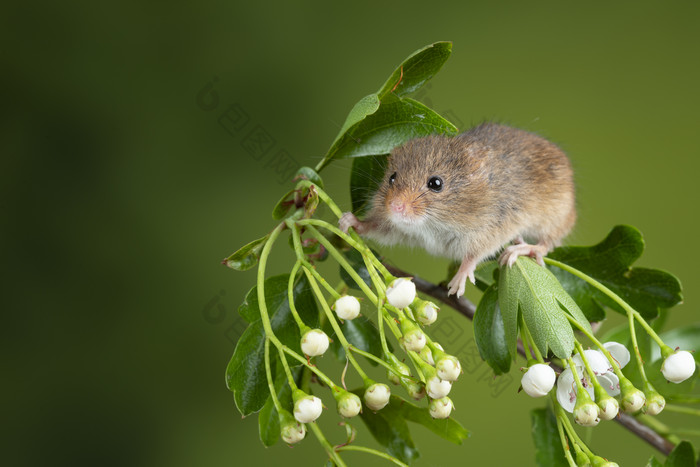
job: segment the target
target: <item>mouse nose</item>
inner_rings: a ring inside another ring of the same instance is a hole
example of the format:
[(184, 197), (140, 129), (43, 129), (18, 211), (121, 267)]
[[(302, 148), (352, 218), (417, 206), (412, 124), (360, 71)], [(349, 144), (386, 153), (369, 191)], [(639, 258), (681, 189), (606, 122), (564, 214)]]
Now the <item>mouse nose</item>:
[(394, 200), (390, 204), (391, 210), (397, 213), (403, 213), (405, 209), (405, 205), (403, 202)]

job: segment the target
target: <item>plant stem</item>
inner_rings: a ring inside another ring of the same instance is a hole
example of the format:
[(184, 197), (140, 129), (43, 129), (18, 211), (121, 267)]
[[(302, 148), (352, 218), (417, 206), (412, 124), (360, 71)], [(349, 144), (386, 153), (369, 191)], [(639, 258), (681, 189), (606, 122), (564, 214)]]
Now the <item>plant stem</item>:
[[(283, 345), (279, 347), (280, 351), (285, 353), (289, 355), (293, 358), (298, 361), (308, 369), (315, 374), (330, 388), (336, 387), (335, 383), (315, 366), (310, 364), (306, 359), (288, 347)], [(286, 367), (287, 363), (286, 360), (283, 360), (283, 363)]]
[(649, 384), (645, 371), (641, 355), (639, 351), (636, 334), (634, 315), (628, 311), (628, 318), (630, 334), (634, 352), (642, 379), (646, 384)]
[(623, 308), (627, 313), (631, 313), (634, 317), (642, 326), (649, 335), (655, 340), (662, 350), (662, 355), (664, 352), (664, 348), (669, 348), (661, 339), (653, 329), (640, 314), (611, 290), (593, 278), (578, 270), (564, 263), (545, 257), (544, 261), (548, 264), (555, 266), (568, 272), (576, 276), (585, 281), (605, 294)]
[(384, 367), (388, 370), (400, 377), (407, 377), (404, 375), (398, 371), (386, 362), (380, 358), (368, 352), (366, 352), (350, 344), (348, 349), (353, 352), (363, 356), (375, 362)]
[(319, 197), (324, 203), (328, 205), (331, 210), (338, 218), (342, 217), (342, 212), (336, 204), (323, 189), (321, 189), (318, 185), (307, 180), (302, 180), (298, 182), (297, 187), (306, 187), (310, 188), (313, 186), (315, 191), (318, 193)]
[(306, 424), (309, 428), (314, 434), (324, 449), (337, 467), (348, 467), (340, 456), (333, 448), (323, 434), (321, 430), (315, 422), (310, 423)]
[(404, 467), (408, 467), (408, 465), (404, 463), (392, 456), (383, 452), (362, 446), (350, 445), (346, 445), (344, 446), (336, 447), (336, 451), (358, 451), (374, 455), (383, 458), (392, 462), (397, 465)]
[(594, 343), (604, 355), (608, 360), (611, 364), (613, 370), (621, 381), (624, 377), (621, 371), (620, 363), (612, 357), (612, 355), (595, 336), (590, 333), (582, 326), (572, 317), (567, 313), (566, 315), (567, 319)]
[(700, 416), (700, 409), (696, 409), (694, 408), (681, 406), (673, 404), (666, 404), (664, 409), (673, 412), (680, 413), (689, 415)]
[(265, 338), (265, 344), (264, 351), (266, 375), (268, 386), (273, 403), (278, 413), (282, 412), (282, 406), (278, 399), (271, 372), (270, 364), (269, 351), (269, 338)]
[(568, 417), (563, 409), (556, 400), (556, 396), (552, 395), (554, 405), (556, 413), (558, 419), (560, 419), (564, 427), (572, 442), (577, 444), (590, 458), (594, 457), (593, 453), (588, 447), (581, 439), (576, 432)]
[(296, 276), (301, 265), (300, 261), (297, 261), (293, 267), (292, 272), (291, 270), (288, 286), (288, 301), (291, 312), (299, 328), (302, 333), (308, 328), (303, 321), (300, 316), (295, 306), (294, 297), (294, 283), (296, 279)]
[(571, 455), (569, 445), (564, 432), (563, 428), (562, 423), (558, 416), (555, 416), (557, 427), (564, 452), (566, 458), (570, 466), (571, 467), (576, 467), (576, 464), (574, 460)]
[(370, 248), (359, 238), (355, 232), (352, 234), (348, 234), (343, 232), (337, 227), (325, 221), (317, 219), (305, 219), (297, 221), (297, 225), (311, 225), (321, 227), (332, 232), (333, 233), (338, 236), (351, 246), (361, 253), (367, 253), (375, 267), (377, 267), (385, 278), (389, 278), (393, 276), (379, 259), (372, 253)]
[(308, 261), (301, 259), (303, 260), (299, 260), (307, 271), (314, 275), (315, 279), (327, 290), (334, 300), (340, 299), (340, 294), (328, 283)]
[(567, 357), (567, 362), (571, 370), (578, 389), (578, 391), (586, 391), (577, 372), (576, 367), (571, 357), (569, 357), (568, 359)]

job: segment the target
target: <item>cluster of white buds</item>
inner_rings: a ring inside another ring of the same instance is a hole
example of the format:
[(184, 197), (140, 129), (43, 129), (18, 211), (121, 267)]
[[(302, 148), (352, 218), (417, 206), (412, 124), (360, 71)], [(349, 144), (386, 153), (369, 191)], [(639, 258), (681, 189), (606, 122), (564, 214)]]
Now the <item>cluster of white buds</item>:
[(403, 309), (407, 307), (413, 302), (416, 297), (416, 288), (414, 283), (411, 278), (397, 278), (392, 281), (387, 288), (386, 293), (387, 301), (393, 306), (400, 309)]
[(413, 310), (417, 321), (423, 325), (431, 325), (437, 320), (439, 309), (434, 303), (417, 298), (413, 302), (411, 307)]

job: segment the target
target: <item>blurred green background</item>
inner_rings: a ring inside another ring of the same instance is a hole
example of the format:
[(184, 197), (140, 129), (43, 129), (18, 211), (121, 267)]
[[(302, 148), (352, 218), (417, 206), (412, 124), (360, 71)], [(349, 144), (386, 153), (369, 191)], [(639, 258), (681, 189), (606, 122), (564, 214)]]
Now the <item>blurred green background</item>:
[[(404, 56), (436, 39), (454, 42), (452, 59), (418, 97), (464, 129), (489, 118), (538, 132), (560, 144), (574, 161), (578, 186), (579, 222), (568, 244), (595, 244), (617, 223), (633, 224), (644, 233), (648, 248), (639, 264), (673, 271), (685, 284), (685, 304), (672, 311), (671, 326), (698, 321), (698, 201), (700, 77), (700, 5), (696, 2), (467, 2), (452, 5), (423, 2), (124, 2), (15, 2), (2, 6), (2, 58), (1, 169), (4, 346), (3, 465), (81, 465), (178, 466), (321, 465), (325, 456), (313, 437), (292, 449), (278, 445), (266, 451), (258, 440), (255, 416), (242, 420), (224, 383), (224, 371), (239, 333), (235, 310), (254, 281), (254, 272), (234, 272), (218, 264), (223, 257), (272, 228), (271, 208), (289, 186), (284, 170), (270, 161), (281, 150), (299, 164), (313, 166), (321, 158), (355, 101), (378, 88)], [(417, 427), (413, 435), (424, 456), (416, 465), (533, 465), (528, 410), (542, 404), (517, 393), (515, 381), (495, 397), (484, 365), (455, 385), (456, 416), (473, 434), (462, 446), (454, 446)], [(653, 450), (613, 423), (605, 423), (592, 434), (593, 449), (623, 465), (643, 465)], [(396, 264), (439, 282), (448, 262), (398, 248), (388, 253)], [(328, 190), (347, 210), (349, 163), (340, 163), (323, 172)], [(275, 141), (268, 154), (256, 161), (245, 148), (247, 135), (259, 126)], [(471, 325), (448, 310), (440, 315), (458, 331), (454, 346), (470, 345)], [(270, 272), (283, 272), (289, 265), (287, 252), (279, 248)], [(376, 465), (374, 459), (348, 454), (350, 464)], [(209, 84), (214, 86), (205, 106), (197, 96)], [(341, 428), (329, 426), (341, 441)], [(681, 418), (686, 427), (698, 421)]]

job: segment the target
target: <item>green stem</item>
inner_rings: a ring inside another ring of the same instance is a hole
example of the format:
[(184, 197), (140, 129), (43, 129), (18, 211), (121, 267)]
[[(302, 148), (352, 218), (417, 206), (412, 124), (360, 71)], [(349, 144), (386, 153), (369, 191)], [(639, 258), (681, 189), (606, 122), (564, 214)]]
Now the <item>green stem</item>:
[(696, 409), (688, 407), (681, 406), (673, 404), (665, 404), (665, 410), (672, 412), (680, 413), (689, 415), (700, 416), (700, 409)]
[(273, 401), (275, 407), (279, 414), (282, 410), (281, 402), (279, 402), (271, 373), (269, 353), (269, 338), (265, 338), (265, 344), (264, 351), (266, 376), (271, 397)]
[(700, 398), (691, 396), (677, 395), (671, 395), (666, 398), (668, 402), (676, 402), (690, 404), (700, 404)]
[[(580, 355), (586, 371), (588, 374), (589, 378), (594, 386), (599, 384), (597, 378), (595, 374), (591, 368), (587, 359), (585, 355), (584, 350), (581, 344), (576, 340), (575, 345)], [(572, 372), (576, 371), (572, 368)]]
[(662, 355), (664, 352), (664, 348), (669, 348), (661, 339), (653, 329), (639, 313), (607, 287), (591, 277), (580, 271), (564, 263), (545, 257), (544, 261), (548, 264), (555, 266), (568, 272), (576, 276), (585, 281), (605, 294), (623, 308), (627, 313), (631, 313), (634, 317), (642, 326), (649, 335), (655, 340), (662, 350)]
[[(289, 355), (293, 358), (298, 361), (312, 372), (318, 376), (327, 386), (331, 388), (336, 387), (335, 383), (328, 377), (316, 367), (312, 365), (303, 357), (288, 347), (283, 345), (279, 349), (283, 352)], [(285, 366), (285, 368), (287, 364), (286, 359), (282, 359)]]
[(375, 267), (377, 267), (385, 278), (389, 278), (394, 277), (386, 268), (382, 262), (372, 253), (370, 248), (357, 236), (356, 232), (349, 234), (343, 232), (337, 227), (325, 221), (317, 219), (305, 219), (297, 221), (297, 224), (302, 225), (311, 225), (323, 228), (333, 233), (342, 239), (352, 247), (361, 253), (367, 253)]
[(557, 418), (560, 419), (568, 435), (572, 442), (578, 445), (589, 457), (593, 458), (595, 455), (581, 439), (576, 432), (571, 422), (566, 414), (563, 409), (556, 400), (556, 396), (552, 395), (556, 413), (557, 411)]
[[(523, 331), (521, 337), (523, 341), (523, 345), (525, 346), (525, 341), (526, 339), (529, 343), (536, 358), (540, 363), (544, 363), (544, 359), (536, 344), (535, 343), (533, 338), (529, 330), (525, 324), (524, 319), (521, 314), (521, 331)], [(527, 358), (529, 361), (530, 353), (528, 353)]]
[(569, 367), (571, 370), (578, 389), (580, 391), (585, 391), (586, 389), (584, 388), (576, 369), (576, 366), (573, 361), (571, 357), (570, 356), (567, 360)]
[(363, 356), (375, 362), (384, 367), (388, 370), (400, 377), (407, 377), (401, 373), (394, 368), (386, 362), (380, 358), (368, 352), (362, 350), (350, 344), (348, 349), (353, 352)]
[(281, 232), (285, 227), (285, 223), (281, 223), (272, 231), (268, 240), (262, 250), (259, 262), (257, 281), (258, 302), (264, 330), (269, 339), (278, 347), (280, 347), (281, 343), (275, 335), (272, 329), (266, 304), (264, 289), (266, 263), (272, 247)]
[(369, 448), (361, 446), (351, 445), (346, 445), (344, 446), (336, 447), (336, 451), (357, 451), (366, 453), (374, 455), (383, 458), (392, 462), (397, 465), (404, 467), (408, 467), (408, 465), (402, 462), (394, 457), (387, 454), (383, 452)]
[(298, 182), (297, 187), (309, 187), (313, 186), (315, 191), (318, 193), (319, 197), (322, 201), (328, 205), (331, 210), (338, 218), (342, 217), (342, 212), (336, 204), (325, 191), (318, 186), (318, 185), (307, 180), (303, 180)]
[(334, 301), (340, 298), (340, 294), (328, 283), (308, 261), (304, 260), (300, 260), (305, 269), (309, 271), (322, 286), (326, 289), (333, 299)]
[(320, 428), (314, 421), (305, 425), (314, 433), (314, 434), (322, 446), (325, 450), (336, 466), (341, 467), (347, 467), (347, 465), (333, 448), (323, 434)]
[(678, 435), (684, 437), (694, 436), (695, 437), (700, 437), (700, 430), (680, 429), (676, 429), (675, 432)]
[(582, 326), (570, 315), (566, 312), (566, 316), (569, 321), (593, 342), (596, 347), (602, 352), (611, 364), (613, 370), (621, 381), (624, 377), (621, 371), (621, 368), (618, 361), (613, 358), (611, 354), (603, 345), (594, 335), (590, 333)]
[(296, 388), (296, 384), (290, 368), (285, 356), (284, 353), (280, 353), (280, 359), (282, 363), (285, 373), (288, 379), (289, 384), (292, 391)]
[(563, 429), (562, 423), (558, 416), (554, 416), (557, 424), (557, 427), (565, 456), (570, 466), (571, 467), (576, 467), (576, 463), (571, 455), (570, 450), (566, 436)]
[(301, 332), (304, 333), (308, 328), (301, 318), (295, 306), (294, 295), (294, 283), (296, 279), (296, 276), (301, 265), (300, 261), (297, 261), (294, 266), (290, 274), (288, 285), (288, 301), (291, 312)]
[(636, 334), (635, 324), (634, 319), (634, 315), (628, 311), (628, 318), (630, 334), (634, 352), (638, 365), (641, 377), (644, 382), (648, 384), (647, 376), (646, 376), (644, 367), (641, 355), (639, 351)]

